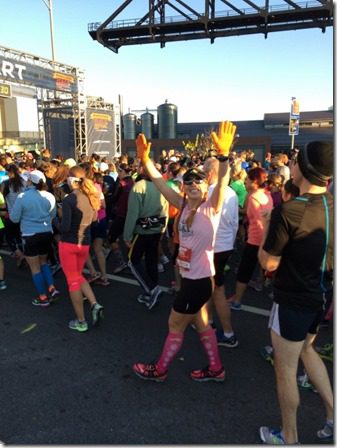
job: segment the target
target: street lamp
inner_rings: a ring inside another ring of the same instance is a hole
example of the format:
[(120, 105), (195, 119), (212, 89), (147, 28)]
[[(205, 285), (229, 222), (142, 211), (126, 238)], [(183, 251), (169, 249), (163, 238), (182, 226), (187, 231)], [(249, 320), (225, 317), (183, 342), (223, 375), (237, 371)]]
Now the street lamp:
[(51, 41), (52, 59), (53, 63), (55, 60), (54, 41), (54, 32), (53, 19), (53, 15), (52, 0), (42, 0), (43, 2), (46, 6), (49, 12), (50, 26)]

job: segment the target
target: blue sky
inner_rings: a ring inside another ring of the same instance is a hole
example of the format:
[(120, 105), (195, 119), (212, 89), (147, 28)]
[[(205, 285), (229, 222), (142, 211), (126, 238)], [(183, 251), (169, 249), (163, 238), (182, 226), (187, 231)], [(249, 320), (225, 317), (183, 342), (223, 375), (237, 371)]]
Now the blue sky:
[[(103, 22), (122, 4), (122, 0), (53, 0), (53, 11), (55, 35), (55, 52), (57, 61), (85, 69), (85, 87), (87, 95), (101, 96), (107, 101), (117, 103), (119, 94), (123, 97), (124, 113), (130, 110), (155, 109), (166, 100), (178, 106), (178, 122), (263, 119), (263, 113), (290, 111), (291, 96), (297, 96), (302, 111), (325, 110), (333, 104), (333, 30), (331, 26), (323, 33), (317, 29), (270, 33), (267, 39), (260, 35), (219, 38), (212, 44), (207, 40), (167, 43), (163, 49), (157, 44), (121, 47), (117, 55), (91, 39), (87, 31), (88, 22)], [(51, 59), (50, 31), (48, 10), (42, 0), (1, 0), (2, 20), (0, 31), (0, 45)], [(147, 12), (148, 0), (134, 0), (119, 18), (134, 18), (141, 17)], [(197, 10), (202, 12), (204, 0), (184, 0)], [(232, 0), (233, 5), (242, 6), (243, 1)], [(272, 5), (285, 3), (279, 0), (271, 1)], [(256, 4), (263, 5), (265, 1), (255, 0)], [(221, 10), (229, 9), (223, 3)]]

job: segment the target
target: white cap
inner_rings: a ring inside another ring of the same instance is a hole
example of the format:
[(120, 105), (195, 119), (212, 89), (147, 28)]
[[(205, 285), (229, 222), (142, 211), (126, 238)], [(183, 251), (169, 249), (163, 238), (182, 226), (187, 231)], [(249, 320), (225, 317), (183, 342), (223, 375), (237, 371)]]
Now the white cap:
[(107, 163), (103, 162), (101, 162), (99, 166), (99, 170), (102, 172), (106, 172), (109, 168), (109, 165)]
[(42, 180), (44, 184), (46, 181), (45, 175), (40, 171), (38, 170), (34, 170), (29, 173), (29, 177), (28, 178), (33, 182), (31, 183), (38, 184)]
[(72, 158), (69, 158), (64, 161), (64, 165), (66, 165), (70, 168), (71, 168), (77, 165), (76, 161)]

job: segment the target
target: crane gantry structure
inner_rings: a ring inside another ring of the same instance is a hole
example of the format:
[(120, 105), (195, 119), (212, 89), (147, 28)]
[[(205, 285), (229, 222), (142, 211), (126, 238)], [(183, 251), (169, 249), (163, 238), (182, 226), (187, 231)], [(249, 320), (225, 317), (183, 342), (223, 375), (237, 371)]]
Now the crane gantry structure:
[(258, 5), (256, 1), (244, 0), (232, 2), (225, 0), (204, 0), (204, 11), (198, 11), (192, 6), (196, 2), (179, 0), (148, 0), (148, 11), (141, 18), (119, 20), (118, 16), (125, 11), (128, 6), (132, 4), (133, 0), (125, 0), (103, 23), (89, 23), (88, 28), (90, 36), (104, 46), (117, 53), (120, 47), (124, 46), (157, 43), (162, 47), (168, 42), (209, 38), (212, 44), (215, 38), (240, 35), (263, 34), (266, 39), (269, 32), (318, 28), (325, 32), (326, 27), (333, 26), (333, 0), (314, 0), (301, 2), (293, 0), (280, 0), (279, 5), (271, 5), (271, 0), (264, 0), (263, 4)]

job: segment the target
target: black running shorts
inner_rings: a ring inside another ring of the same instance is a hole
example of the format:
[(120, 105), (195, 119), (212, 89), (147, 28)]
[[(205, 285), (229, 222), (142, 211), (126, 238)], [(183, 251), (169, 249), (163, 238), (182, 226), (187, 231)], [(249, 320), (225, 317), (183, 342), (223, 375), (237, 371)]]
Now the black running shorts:
[(176, 312), (184, 314), (196, 314), (209, 299), (212, 295), (214, 287), (212, 277), (206, 277), (208, 278), (196, 279), (197, 280), (192, 279), (182, 278), (181, 281), (181, 288), (173, 304), (173, 308)]
[(227, 263), (229, 259), (233, 252), (233, 250), (228, 250), (230, 251), (226, 251), (215, 253), (214, 254), (214, 255), (215, 277), (214, 275), (215, 285), (218, 287), (223, 286), (225, 282), (225, 274), (224, 270)]
[(31, 236), (22, 236), (23, 251), (24, 255), (28, 257), (32, 257), (40, 255), (45, 255), (49, 252), (52, 242), (52, 232), (44, 232), (42, 233), (37, 233)]
[(316, 312), (304, 312), (288, 308), (282, 304), (274, 303), (270, 314), (269, 323), (269, 328), (273, 330), (277, 334), (285, 339), (296, 342), (305, 340), (308, 334), (317, 334), (319, 325), (323, 318), (324, 314), (323, 310)]
[(254, 272), (256, 265), (258, 262), (258, 252), (259, 246), (254, 245), (246, 243), (242, 252), (240, 264), (238, 270), (237, 277), (237, 281), (238, 281), (247, 285)]

